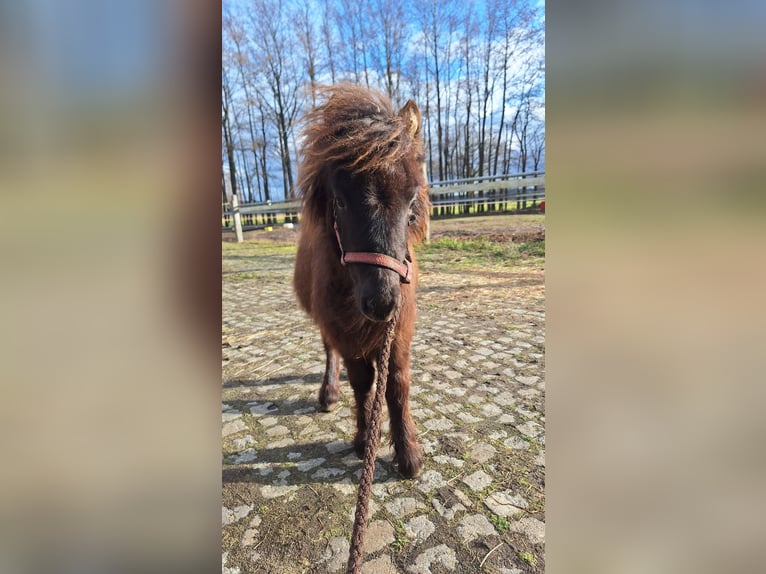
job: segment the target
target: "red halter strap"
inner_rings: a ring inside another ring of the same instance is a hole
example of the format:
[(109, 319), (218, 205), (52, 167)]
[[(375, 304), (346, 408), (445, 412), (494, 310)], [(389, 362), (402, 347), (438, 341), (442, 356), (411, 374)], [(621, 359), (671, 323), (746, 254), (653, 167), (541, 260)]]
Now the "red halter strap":
[(365, 252), (344, 252), (340, 236), (334, 208), (333, 213), (334, 220), (333, 224), (335, 234), (341, 254), (340, 261), (344, 266), (348, 263), (360, 263), (373, 265), (386, 268), (395, 271), (400, 277), (401, 283), (410, 283), (412, 278), (412, 265), (410, 260), (406, 259), (402, 262), (390, 256), (381, 253)]

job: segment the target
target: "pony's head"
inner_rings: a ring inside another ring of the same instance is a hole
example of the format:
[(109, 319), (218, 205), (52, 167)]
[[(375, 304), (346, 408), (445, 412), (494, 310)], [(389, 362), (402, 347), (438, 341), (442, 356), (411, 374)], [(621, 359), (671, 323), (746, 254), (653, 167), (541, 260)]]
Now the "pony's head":
[(407, 271), (410, 267), (412, 243), (424, 237), (429, 206), (428, 191), (422, 166), (424, 158), (420, 124), (422, 120), (417, 105), (411, 100), (395, 113), (386, 95), (352, 85), (340, 85), (323, 90), (326, 100), (306, 116), (299, 185), (304, 198), (304, 215), (338, 239), (338, 260), (343, 262), (354, 285), (354, 297), (361, 313), (370, 320), (387, 321), (401, 297), (400, 282), (408, 282)]

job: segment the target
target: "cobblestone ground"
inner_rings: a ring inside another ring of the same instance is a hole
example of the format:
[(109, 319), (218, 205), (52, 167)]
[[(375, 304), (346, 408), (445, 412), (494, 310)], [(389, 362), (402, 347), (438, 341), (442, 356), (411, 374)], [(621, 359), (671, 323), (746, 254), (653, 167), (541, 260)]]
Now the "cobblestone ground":
[[(418, 319), (412, 361), (412, 409), (426, 455), (425, 471), (417, 480), (401, 480), (391, 463), (392, 451), (385, 445), (379, 452), (363, 573), (515, 573), (544, 571), (544, 319), (543, 266), (518, 264), (487, 267), (456, 266), (427, 255), (422, 256)], [(317, 331), (298, 307), (291, 289), (294, 244), (225, 246), (223, 264), (223, 557), (223, 573), (333, 573), (345, 570), (361, 463), (352, 452), (352, 393), (343, 373), (339, 407), (332, 413), (317, 413), (316, 399), (325, 361)], [(381, 444), (388, 445), (386, 421)]]

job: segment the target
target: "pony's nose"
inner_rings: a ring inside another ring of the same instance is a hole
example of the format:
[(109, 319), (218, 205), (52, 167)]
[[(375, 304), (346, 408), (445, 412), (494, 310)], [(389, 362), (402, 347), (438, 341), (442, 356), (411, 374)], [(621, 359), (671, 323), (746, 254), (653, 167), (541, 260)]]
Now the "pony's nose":
[(363, 314), (369, 319), (376, 321), (388, 321), (391, 317), (398, 302), (397, 298), (394, 293), (386, 295), (376, 295), (363, 297), (361, 303), (361, 309)]

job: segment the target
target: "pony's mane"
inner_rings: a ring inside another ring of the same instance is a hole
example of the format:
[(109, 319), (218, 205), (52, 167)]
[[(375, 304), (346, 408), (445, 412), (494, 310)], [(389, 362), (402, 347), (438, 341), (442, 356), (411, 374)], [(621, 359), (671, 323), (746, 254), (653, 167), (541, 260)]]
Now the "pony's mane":
[(305, 205), (320, 202), (320, 179), (322, 172), (329, 164), (343, 167), (356, 173), (390, 169), (398, 162), (407, 157), (412, 157), (421, 163), (424, 159), (421, 137), (409, 137), (405, 120), (395, 112), (388, 97), (384, 93), (350, 84), (339, 84), (334, 86), (322, 86), (318, 90), (321, 103), (306, 115), (303, 120), (300, 172), (298, 176), (298, 188)]

